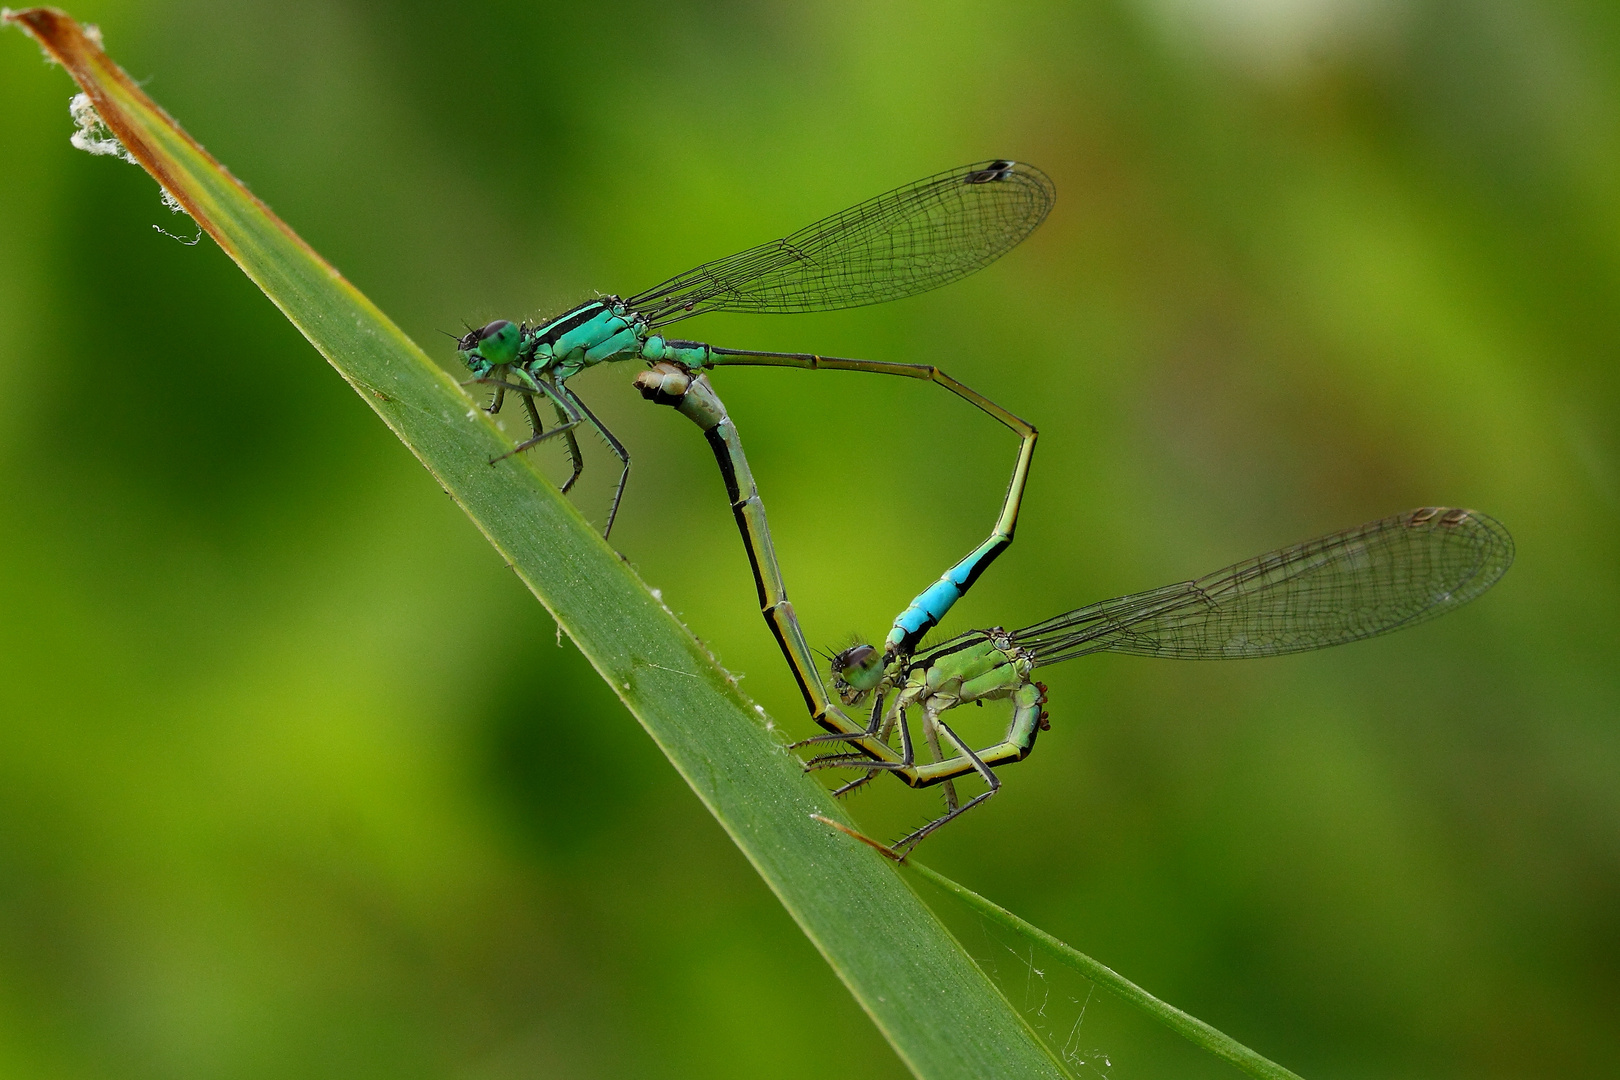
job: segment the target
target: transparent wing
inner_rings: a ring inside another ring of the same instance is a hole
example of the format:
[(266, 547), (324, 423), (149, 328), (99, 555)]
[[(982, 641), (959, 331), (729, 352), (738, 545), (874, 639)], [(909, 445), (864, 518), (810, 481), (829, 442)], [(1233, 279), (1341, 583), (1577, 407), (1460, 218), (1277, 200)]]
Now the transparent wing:
[(1044, 173), (1028, 164), (999, 160), (974, 164), (935, 175), (867, 200), (782, 238), (700, 266), (625, 301), (654, 328), (709, 311), (788, 313), (854, 307), (890, 301), (928, 291), (977, 271), (1016, 246), (1045, 218), (1055, 199), (1055, 187)]
[(1496, 583), (1513, 561), (1513, 542), (1505, 527), (1485, 514), (1463, 509), (1423, 508), (1260, 556), (1199, 579), (1098, 603), (1013, 632), (1012, 641), (1033, 653), (1039, 665), (1100, 651), (1195, 659), (1260, 657), (1318, 649), (1376, 635), (1436, 617), (1469, 602)]

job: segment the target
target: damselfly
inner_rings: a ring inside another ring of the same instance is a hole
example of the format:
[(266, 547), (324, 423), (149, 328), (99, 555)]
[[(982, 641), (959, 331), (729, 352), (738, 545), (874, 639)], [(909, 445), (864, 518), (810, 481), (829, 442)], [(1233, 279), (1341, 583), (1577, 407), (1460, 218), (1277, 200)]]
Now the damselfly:
[[(1011, 632), (998, 627), (968, 632), (902, 660), (883, 665), (878, 649), (862, 644), (836, 654), (831, 665), (836, 689), (846, 706), (874, 697), (865, 737), (886, 745), (898, 728), (901, 745), (899, 768), (913, 786), (944, 785), (948, 811), (892, 846), (902, 856), (937, 828), (994, 795), (1001, 785), (994, 767), (1025, 759), (1048, 722), (1045, 686), (1030, 677), (1036, 668), (1099, 652), (1204, 660), (1270, 657), (1330, 647), (1416, 625), (1465, 605), (1495, 584), (1513, 562), (1513, 539), (1500, 523), (1479, 511), (1433, 507), (1414, 510), (1258, 556), (1197, 579), (1096, 603)], [(1002, 741), (983, 749), (971, 748), (941, 715), (964, 704), (1010, 698), (1013, 714)], [(838, 790), (846, 793), (891, 765), (870, 763), (865, 754), (836, 754), (810, 760), (808, 768), (863, 767), (867, 772)], [(914, 707), (921, 709), (921, 728), (933, 760), (916, 762), (906, 713)], [(976, 773), (988, 789), (967, 801), (958, 800), (951, 779)]]
[[(829, 732), (796, 745), (844, 741), (854, 749), (807, 761), (808, 769), (853, 768), (863, 773), (834, 791), (841, 796), (885, 772), (913, 787), (943, 786), (947, 812), (883, 850), (901, 859), (926, 836), (1000, 790), (996, 767), (1024, 760), (1048, 723), (1045, 686), (1032, 678), (1036, 668), (1099, 652), (1188, 659), (1262, 658), (1330, 647), (1412, 626), (1460, 607), (1489, 589), (1511, 566), (1514, 545), (1506, 528), (1485, 513), (1462, 509), (1425, 507), (1246, 560), (1200, 578), (1092, 604), (1012, 632), (998, 627), (972, 631), (907, 657), (860, 643), (832, 657), (833, 688), (847, 707), (872, 699), (867, 723), (857, 723), (828, 697), (787, 596), (760, 500), (734, 426), (710, 386), (700, 377), (673, 404), (705, 430), (718, 460), (755, 576), (763, 611), (817, 723)], [(942, 715), (964, 704), (1009, 699), (1013, 711), (1003, 738), (989, 747), (973, 748)], [(965, 802), (957, 797), (952, 780), (975, 773), (988, 789)], [(921, 709), (921, 727), (931, 760), (919, 761), (908, 720), (913, 709)]]
[[(603, 534), (610, 532), (629, 474), (630, 454), (567, 385), (568, 380), (589, 366), (624, 360), (661, 362), (672, 380), (684, 380), (686, 372), (723, 366), (759, 366), (864, 371), (933, 381), (1012, 429), (1021, 441), (1014, 472), (992, 536), (906, 609), (890, 633), (891, 652), (904, 656), (1011, 541), (1037, 435), (1036, 428), (932, 366), (792, 353), (739, 350), (663, 337), (661, 330), (684, 319), (714, 311), (785, 313), (830, 310), (881, 303), (929, 291), (980, 270), (1018, 244), (1044, 220), (1055, 199), (1054, 185), (1039, 169), (1024, 163), (997, 159), (939, 173), (858, 204), (782, 238), (697, 267), (633, 296), (595, 299), (535, 325), (498, 319), (460, 338), (457, 351), (478, 382), (496, 388), (488, 411), (498, 412), (508, 391), (521, 395), (533, 433), (508, 454), (563, 435), (573, 467), (565, 493), (584, 469), (573, 429), (583, 423), (597, 430), (623, 465)], [(534, 398), (549, 399), (559, 424), (546, 431)]]

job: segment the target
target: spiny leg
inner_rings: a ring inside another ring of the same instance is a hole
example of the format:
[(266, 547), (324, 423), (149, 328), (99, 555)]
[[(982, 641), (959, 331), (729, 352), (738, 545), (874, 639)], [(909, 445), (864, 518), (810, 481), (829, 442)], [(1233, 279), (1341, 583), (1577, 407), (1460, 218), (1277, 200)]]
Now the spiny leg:
[(617, 458), (621, 461), (623, 468), (612, 501), (603, 535), (605, 539), (610, 533), (626, 487), (630, 470), (630, 456), (627, 450), (611, 432), (589, 409), (582, 400), (562, 383), (557, 383), (556, 392), (570, 402), (570, 412), (578, 412), (599, 433)]
[(537, 381), (532, 388), (488, 378), (469, 380), (470, 383), (491, 383), (502, 388), (515, 391), (523, 395), (530, 406), (530, 421), (537, 429), (531, 438), (518, 444), (508, 451), (489, 460), (491, 465), (516, 455), (545, 440), (560, 435), (566, 435), (582, 421), (582, 417), (567, 411), (567, 422), (549, 431), (540, 430), (538, 414), (529, 400), (536, 391), (546, 395), (563, 412), (567, 407), (559, 400), (554, 389), (545, 381)]
[[(923, 728), (925, 737), (936, 762), (941, 762), (945, 760), (939, 741), (936, 713), (931, 701), (924, 708)], [(941, 784), (949, 811), (955, 811), (960, 804), (952, 780), (946, 779)]]
[(856, 734), (842, 733), (821, 733), (789, 744), (787, 749), (794, 750), (809, 746), (832, 742), (849, 742), (853, 745), (860, 745), (856, 740), (874, 738), (887, 742), (887, 733), (892, 727), (892, 722), (885, 716), (884, 707), (887, 694), (879, 692), (875, 695), (867, 726), (864, 731)]
[[(567, 494), (582, 474), (584, 467), (583, 458), (574, 432), (570, 429), (565, 436), (566, 449), (573, 469), (570, 476), (560, 489), (561, 494)], [(553, 402), (553, 406), (556, 412), (560, 424), (566, 422), (567, 414), (560, 406)]]
[[(534, 403), (532, 394), (525, 394), (522, 399), (531, 427), (532, 434), (542, 434), (546, 429)], [(504, 389), (497, 388), (497, 394), (504, 394)], [(559, 422), (565, 422), (565, 418), (560, 418)]]
[[(498, 392), (508, 390), (514, 391), (522, 394), (533, 394), (537, 392), (537, 385), (528, 385), (507, 381), (502, 378), (494, 376), (481, 376), (460, 381), (458, 385), (463, 386), (486, 385), (496, 387)], [(503, 395), (499, 400), (505, 400)]]
[(805, 771), (816, 771), (829, 768), (862, 767), (872, 772), (909, 770), (915, 763), (914, 749), (905, 713), (907, 700), (902, 693), (886, 716), (876, 735), (852, 734), (842, 739), (858, 749), (865, 749), (865, 744), (860, 740), (870, 737), (877, 739), (879, 748), (893, 754), (887, 742), (889, 732), (898, 722), (902, 746), (900, 760), (874, 761), (869, 753), (847, 753), (822, 755), (805, 762)]
[[(887, 745), (890, 732), (897, 723), (900, 729), (902, 745), (902, 765), (909, 767), (914, 763), (914, 752), (902, 698), (896, 700), (895, 709), (885, 714), (876, 736), (883, 744)], [(855, 790), (882, 774), (885, 770), (878, 768), (868, 768), (864, 774), (834, 790), (832, 794), (836, 798)], [(875, 723), (882, 704), (881, 695), (874, 708), (873, 719)]]
[(856, 753), (817, 756), (804, 763), (804, 771), (811, 772), (837, 768), (859, 768), (886, 771), (905, 771), (912, 766), (901, 761), (875, 760), (864, 754)]
[[(510, 390), (520, 395), (524, 402), (531, 427), (531, 434), (538, 436), (544, 432), (544, 426), (539, 417), (532, 400), (538, 385), (526, 385), (507, 381), (502, 378), (494, 376), (485, 376), (463, 380), (459, 386), (486, 385), (495, 387), (491, 404), (484, 410), (490, 414), (497, 414), (503, 406), (506, 392)], [(559, 410), (559, 421), (566, 420), (565, 415)], [(524, 446), (533, 445), (533, 440)]]
[(498, 414), (503, 406), (506, 390), (519, 388), (503, 381), (508, 369), (509, 365), (497, 365), (491, 369), (492, 374), (481, 377), (477, 377), (460, 382), (461, 386), (476, 385), (491, 385), (495, 387), (490, 403), (484, 411), (491, 415)]
[(865, 773), (832, 790), (831, 795), (835, 798), (841, 798), (864, 786), (877, 776), (881, 775), (885, 770), (877, 769), (868, 769)]
[(566, 424), (536, 435), (516, 445), (508, 451), (490, 460), (489, 464), (494, 465), (506, 459), (517, 455), (541, 442), (559, 435), (567, 436), (574, 427), (578, 426), (581, 420), (575, 419)]
[[(545, 432), (545, 426), (534, 403), (532, 393), (523, 393), (522, 399), (531, 428), (531, 435), (536, 438), (542, 437)], [(559, 410), (559, 424), (565, 424), (567, 419)], [(571, 441), (573, 437), (572, 432), (567, 432), (564, 437)], [(504, 388), (497, 388), (497, 394), (504, 394)], [(566, 493), (566, 487), (562, 490)]]
[[(575, 445), (573, 437), (569, 432), (580, 422), (579, 418), (569, 418), (559, 405), (557, 409), (561, 426), (547, 433), (532, 400), (538, 385), (525, 385), (509, 382), (497, 377), (485, 376), (462, 381), (459, 385), (490, 385), (495, 387), (494, 397), (486, 412), (493, 414), (498, 413), (504, 403), (505, 393), (510, 390), (522, 396), (531, 426), (531, 438), (516, 446), (511, 450), (490, 460), (492, 465), (516, 454), (554, 435), (565, 434), (571, 446)], [(577, 464), (577, 446), (574, 455)]]
[(950, 810), (944, 815), (908, 835), (892, 846), (894, 850), (901, 853), (903, 857), (908, 855), (920, 841), (950, 821), (983, 802), (998, 792), (1001, 785), (1000, 781), (991, 768), (958, 736), (935, 714), (932, 720), (946, 738), (972, 765), (989, 786), (987, 791)]
[[(570, 477), (560, 488), (561, 494), (567, 494), (583, 472), (583, 459), (572, 428), (578, 424), (578, 418), (571, 418), (561, 405), (552, 400), (559, 424), (559, 431), (563, 434), (572, 469)], [(545, 426), (534, 403), (534, 391), (504, 383), (496, 383), (496, 400), (488, 411), (492, 413), (499, 411), (507, 389), (513, 389), (521, 394), (534, 438), (510, 452), (515, 453), (532, 445), (545, 435)]]

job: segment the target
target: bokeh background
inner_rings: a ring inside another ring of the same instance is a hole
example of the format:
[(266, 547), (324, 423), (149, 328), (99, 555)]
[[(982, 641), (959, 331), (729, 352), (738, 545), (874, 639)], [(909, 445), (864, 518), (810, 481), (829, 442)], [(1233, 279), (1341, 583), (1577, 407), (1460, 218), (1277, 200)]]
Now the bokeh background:
[[(74, 7), (148, 91), (441, 361), (464, 321), (547, 314), (599, 291), (630, 291), (932, 171), (1001, 154), (1041, 164), (1061, 193), (1047, 225), (990, 271), (920, 299), (825, 317), (710, 317), (682, 331), (727, 345), (938, 363), (1043, 429), (1018, 541), (957, 611), (952, 627), (1022, 623), (1416, 505), (1473, 505), (1510, 525), (1520, 557), (1498, 589), (1458, 615), (1390, 638), (1282, 661), (1199, 665), (1102, 656), (1050, 670), (1052, 730), (995, 801), (929, 842), (924, 859), (1308, 1077), (1613, 1077), (1620, 1048), (1620, 426), (1620, 7), (1600, 0), (1097, 0), (1009, 5), (920, 2), (473, 4), (85, 2)], [(69, 148), (69, 80), (13, 31), (0, 41), (0, 843), (0, 1073), (33, 1077), (899, 1077), (904, 1068), (655, 748), (427, 474), (223, 255), (164, 210), (144, 173)], [(881, 633), (905, 599), (986, 535), (1015, 453), (1007, 434), (928, 386), (854, 375), (743, 371), (715, 377), (749, 446), (796, 604), (820, 647)], [(764, 627), (708, 449), (687, 422), (634, 396), (627, 364), (573, 384), (630, 446), (637, 464), (614, 542), (790, 733), (808, 726)], [(895, 785), (853, 805), (875, 831), (919, 821), (935, 804)], [(596, 445), (578, 503), (600, 521), (613, 469)], [(1125, 1059), (1082, 1074), (1153, 1075)]]

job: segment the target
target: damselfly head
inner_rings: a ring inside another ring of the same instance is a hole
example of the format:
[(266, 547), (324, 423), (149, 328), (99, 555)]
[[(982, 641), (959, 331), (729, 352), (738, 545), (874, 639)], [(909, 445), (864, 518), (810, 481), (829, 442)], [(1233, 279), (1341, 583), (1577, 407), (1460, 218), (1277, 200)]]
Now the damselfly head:
[(458, 352), (463, 362), (477, 374), (486, 375), (492, 368), (513, 363), (517, 358), (522, 339), (521, 329), (514, 323), (505, 319), (493, 321), (478, 329), (471, 330), (458, 341)]
[(881, 682), (884, 671), (884, 654), (869, 644), (861, 643), (841, 651), (831, 658), (829, 666), (834, 682), (834, 688), (845, 705), (856, 705)]

